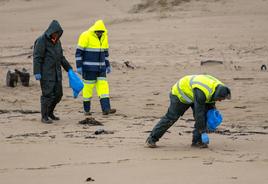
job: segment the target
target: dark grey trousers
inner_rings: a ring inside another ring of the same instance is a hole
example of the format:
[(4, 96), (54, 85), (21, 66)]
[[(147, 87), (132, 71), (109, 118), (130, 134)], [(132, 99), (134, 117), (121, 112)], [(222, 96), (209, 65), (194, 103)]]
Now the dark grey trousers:
[(154, 142), (157, 142), (164, 134), (179, 118), (181, 116), (185, 113), (190, 106), (191, 108), (191, 104), (185, 104), (179, 101), (178, 97), (177, 97), (171, 94), (170, 95), (170, 104), (167, 112), (160, 120), (155, 126), (150, 134), (149, 139)]

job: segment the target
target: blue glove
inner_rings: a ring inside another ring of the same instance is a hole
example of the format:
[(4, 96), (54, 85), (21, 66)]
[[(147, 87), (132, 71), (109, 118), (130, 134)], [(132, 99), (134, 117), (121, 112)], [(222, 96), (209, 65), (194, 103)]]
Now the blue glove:
[(81, 75), (82, 75), (82, 68), (80, 67), (78, 68), (77, 69), (77, 73)]
[(209, 138), (207, 133), (202, 133), (201, 136), (202, 143), (207, 144), (209, 144)]
[(107, 74), (111, 73), (112, 70), (110, 66), (109, 66), (107, 67), (106, 68), (106, 72)]
[(36, 74), (34, 75), (36, 80), (41, 80), (41, 74)]

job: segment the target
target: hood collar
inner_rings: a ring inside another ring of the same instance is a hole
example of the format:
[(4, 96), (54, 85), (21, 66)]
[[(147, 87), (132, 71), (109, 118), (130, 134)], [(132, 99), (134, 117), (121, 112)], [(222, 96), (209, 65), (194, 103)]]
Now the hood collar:
[(45, 34), (49, 39), (51, 35), (51, 34), (57, 32), (59, 33), (59, 37), (61, 37), (63, 33), (63, 29), (62, 28), (57, 20), (53, 20), (50, 24), (46, 31), (45, 30)]
[(89, 28), (89, 31), (93, 32), (98, 31), (104, 31), (104, 33), (107, 33), (107, 30), (104, 24), (103, 20), (97, 20), (94, 24), (94, 25)]

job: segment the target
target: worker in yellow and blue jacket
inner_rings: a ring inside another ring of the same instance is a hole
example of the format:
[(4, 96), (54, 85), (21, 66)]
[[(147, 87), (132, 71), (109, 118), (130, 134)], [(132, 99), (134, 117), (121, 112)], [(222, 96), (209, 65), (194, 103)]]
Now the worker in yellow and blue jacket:
[(116, 109), (112, 109), (110, 104), (109, 91), (109, 87), (106, 75), (111, 72), (111, 66), (108, 59), (109, 54), (108, 49), (109, 49), (108, 38), (107, 30), (102, 20), (97, 20), (95, 24), (86, 31), (81, 34), (79, 38), (75, 56), (76, 60), (77, 71), (83, 78), (84, 87), (83, 90), (83, 101), (84, 111), (85, 115), (91, 115), (90, 111), (91, 107), (91, 99), (93, 94), (93, 90), (96, 85), (97, 96), (100, 98), (100, 102), (103, 114), (106, 115), (111, 114), (116, 112)]

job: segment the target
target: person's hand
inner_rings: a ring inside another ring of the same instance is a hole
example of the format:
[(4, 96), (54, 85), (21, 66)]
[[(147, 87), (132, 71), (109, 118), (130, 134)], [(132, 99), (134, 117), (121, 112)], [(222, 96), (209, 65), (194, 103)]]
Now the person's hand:
[(82, 68), (80, 67), (78, 68), (77, 69), (77, 73), (81, 75), (82, 75)]
[(109, 66), (107, 67), (106, 68), (106, 72), (107, 74), (111, 73), (112, 70), (110, 66)]
[(207, 133), (202, 133), (201, 136), (202, 143), (207, 144), (209, 144), (209, 138)]
[(41, 74), (36, 74), (34, 75), (36, 80), (41, 80)]

